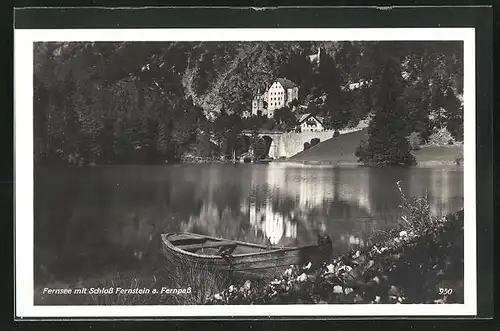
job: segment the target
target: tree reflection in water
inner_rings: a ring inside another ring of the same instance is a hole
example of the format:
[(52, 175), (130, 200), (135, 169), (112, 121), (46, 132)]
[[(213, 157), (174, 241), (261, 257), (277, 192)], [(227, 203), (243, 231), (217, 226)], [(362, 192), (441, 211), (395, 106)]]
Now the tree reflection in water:
[[(399, 217), (399, 198), (395, 183), (402, 179), (407, 196), (421, 195), (428, 189), (433, 212), (440, 215), (460, 209), (463, 204), (463, 172), (452, 169), (374, 169), (362, 167), (342, 168), (278, 164), (260, 165), (247, 164), (238, 166), (220, 165), (207, 165), (100, 167), (76, 169), (38, 169), (35, 181), (35, 258), (36, 270), (50, 270), (49, 274), (60, 273), (94, 273), (109, 270), (136, 268), (144, 265), (144, 259), (158, 242), (159, 233), (170, 231), (189, 231), (252, 242), (289, 246), (315, 243), (317, 232), (328, 232), (334, 243), (334, 249), (338, 252), (367, 243), (366, 239), (373, 234), (396, 225)], [(70, 269), (67, 263), (74, 263)]]

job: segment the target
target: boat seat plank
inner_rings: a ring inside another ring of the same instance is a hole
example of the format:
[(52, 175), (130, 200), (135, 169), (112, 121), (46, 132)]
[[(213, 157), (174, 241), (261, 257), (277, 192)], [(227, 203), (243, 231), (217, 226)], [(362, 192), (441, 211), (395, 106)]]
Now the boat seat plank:
[(202, 244), (208, 241), (208, 239), (206, 238), (176, 238), (172, 240), (169, 241), (175, 246), (179, 246), (197, 244)]
[(203, 248), (217, 248), (225, 246), (234, 247), (238, 245), (235, 243), (226, 241), (226, 242), (220, 241), (222, 242), (214, 242), (203, 244), (195, 244), (176, 246), (176, 247), (182, 250), (189, 251), (193, 252)]
[(182, 240), (189, 239), (199, 239), (206, 238), (206, 237), (198, 235), (187, 234), (183, 233), (176, 233), (178, 234), (173, 234), (168, 237), (170, 241)]

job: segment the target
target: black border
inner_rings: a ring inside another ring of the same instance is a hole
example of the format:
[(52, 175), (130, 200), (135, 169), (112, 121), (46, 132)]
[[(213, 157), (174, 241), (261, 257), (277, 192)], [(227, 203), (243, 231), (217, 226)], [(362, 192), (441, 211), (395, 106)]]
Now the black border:
[(487, 7), (393, 7), (389, 9), (385, 7), (284, 7), (263, 9), (248, 7), (196, 7), (182, 7), (172, 8), (160, 7), (130, 8), (80, 7), (76, 8), (20, 8), (15, 10), (14, 22), (16, 29), (113, 28), (272, 28), (309, 28), (326, 28), (331, 27), (340, 28), (367, 27), (365, 28), (393, 27), (485, 27), (484, 31), (492, 29), (487, 27), (490, 20), (485, 19), (489, 15)]
[[(488, 318), (493, 315), (493, 175), (493, 145), (492, 62), (493, 20), (491, 7), (395, 7), (389, 10), (371, 7), (355, 8), (314, 8), (280, 8), (261, 10), (249, 8), (206, 8), (154, 8), (136, 9), (76, 8), (28, 8), (16, 9), (14, 18), (15, 28), (21, 29), (34, 28), (40, 29), (59, 28), (185, 28), (208, 27), (212, 28), (247, 27), (276, 27), (281, 28), (292, 27), (296, 28), (305, 27), (365, 28), (384, 27), (476, 27), (476, 78), (477, 162), (476, 184), (477, 188), (477, 249), (478, 317)], [(422, 319), (444, 319), (438, 316), (426, 316)], [(286, 323), (298, 327), (301, 323), (294, 321)], [(310, 319), (325, 319), (325, 317), (314, 317)], [(81, 320), (91, 321), (96, 319), (86, 318)], [(270, 319), (263, 315), (260, 319)], [(464, 328), (467, 323), (463, 322)]]

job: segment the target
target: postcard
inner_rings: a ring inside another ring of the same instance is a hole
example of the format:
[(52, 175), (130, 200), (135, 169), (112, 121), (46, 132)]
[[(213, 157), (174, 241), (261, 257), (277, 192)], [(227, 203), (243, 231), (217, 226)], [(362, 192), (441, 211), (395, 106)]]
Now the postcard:
[(475, 28), (321, 28), (15, 29), (15, 104), (16, 198), (15, 242), (16, 254), (16, 314), (21, 317), (130, 317), (375, 316), (475, 315), (476, 311), (476, 194)]

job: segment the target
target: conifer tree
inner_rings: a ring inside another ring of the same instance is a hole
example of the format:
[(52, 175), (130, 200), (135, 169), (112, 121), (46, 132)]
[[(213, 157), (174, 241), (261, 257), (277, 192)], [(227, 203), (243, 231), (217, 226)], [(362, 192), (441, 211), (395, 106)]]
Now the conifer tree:
[(454, 138), (459, 141), (463, 141), (463, 108), (460, 101), (451, 87), (449, 87), (445, 94), (444, 103), (447, 121), (447, 129)]
[(360, 161), (366, 164), (379, 166), (400, 165), (410, 165), (415, 163), (415, 158), (410, 152), (410, 146), (407, 139), (406, 108), (402, 97), (405, 88), (403, 79), (401, 75), (401, 62), (398, 56), (397, 44), (392, 47), (379, 47), (376, 60), (378, 66), (375, 79), (377, 88), (375, 92), (374, 109), (374, 116), (368, 128), (369, 137), (368, 144), (359, 147), (356, 153)]

